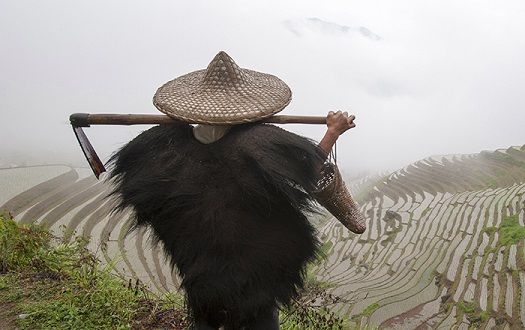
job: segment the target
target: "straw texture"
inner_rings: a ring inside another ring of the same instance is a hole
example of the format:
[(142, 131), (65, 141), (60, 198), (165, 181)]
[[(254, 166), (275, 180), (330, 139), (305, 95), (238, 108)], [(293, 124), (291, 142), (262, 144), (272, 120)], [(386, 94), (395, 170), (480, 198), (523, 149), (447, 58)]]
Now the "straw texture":
[(170, 81), (159, 88), (153, 98), (154, 105), (162, 112), (173, 118), (187, 122), (222, 125), (243, 123), (257, 121), (271, 116), (285, 108), (291, 100), (291, 90), (283, 81), (272, 75), (240, 68), (229, 55), (221, 50), (215, 57), (205, 70), (194, 71)]
[(365, 219), (359, 210), (358, 206), (352, 198), (339, 171), (337, 166), (331, 163), (325, 164), (318, 182), (318, 189), (312, 194), (320, 204), (324, 207), (346, 227), (351, 231), (358, 234), (363, 233), (366, 229)]
[(308, 264), (316, 258), (319, 244), (315, 230), (308, 219), (315, 205), (312, 198), (307, 192), (315, 189), (318, 176), (318, 165), (324, 160), (324, 154), (314, 142), (273, 125), (254, 123), (235, 126), (222, 138), (207, 146), (194, 139), (191, 125), (159, 125), (144, 132), (131, 141), (112, 157), (110, 166), (114, 190), (113, 195), (121, 197), (117, 209), (133, 208), (136, 216), (132, 218), (131, 229), (146, 226), (152, 229), (153, 243), (162, 245), (173, 266), (179, 271), (190, 311), (196, 319), (204, 319), (217, 329), (221, 323), (225, 329), (253, 329), (252, 322), (258, 319), (262, 313), (279, 305), (288, 305), (303, 285), (303, 278)]

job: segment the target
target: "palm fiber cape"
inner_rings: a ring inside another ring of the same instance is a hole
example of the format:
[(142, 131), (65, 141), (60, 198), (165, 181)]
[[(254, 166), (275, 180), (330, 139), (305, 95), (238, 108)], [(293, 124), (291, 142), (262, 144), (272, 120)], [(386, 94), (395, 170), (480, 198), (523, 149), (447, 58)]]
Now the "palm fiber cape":
[(205, 319), (211, 326), (227, 325), (234, 328), (246, 327), (258, 316), (279, 305), (287, 305), (301, 287), (306, 264), (315, 257), (318, 245), (314, 229), (306, 218), (313, 209), (313, 198), (310, 193), (315, 190), (320, 166), (327, 157), (313, 141), (268, 124), (252, 123), (234, 126), (224, 137), (211, 144), (203, 144), (194, 139), (191, 125), (160, 125), (145, 131), (114, 154), (110, 161), (111, 167), (110, 177), (114, 183), (114, 193), (121, 199), (117, 209), (132, 208), (135, 215), (132, 228), (147, 226), (153, 228), (154, 242), (161, 244), (171, 265), (179, 271), (190, 311), (196, 319)]

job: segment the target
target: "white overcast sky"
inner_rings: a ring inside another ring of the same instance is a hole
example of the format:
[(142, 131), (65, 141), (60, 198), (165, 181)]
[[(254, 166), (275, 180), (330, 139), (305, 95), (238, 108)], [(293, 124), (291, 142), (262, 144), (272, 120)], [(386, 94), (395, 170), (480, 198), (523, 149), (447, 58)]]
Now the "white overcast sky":
[[(151, 101), (154, 92), (165, 82), (188, 72), (205, 68), (218, 51), (224, 50), (242, 67), (273, 74), (284, 80), (293, 90), (293, 101), (281, 114), (325, 115), (331, 109), (347, 110), (357, 116), (357, 128), (344, 135), (338, 143), (339, 162), (343, 168), (353, 171), (395, 169), (432, 155), (468, 153), (525, 145), (525, 1), (386, 1), (325, 0), (321, 1), (234, 1), (158, 1), (1, 0), (0, 5), (0, 151), (6, 156), (14, 152), (61, 161), (66, 154), (83, 162), (81, 152), (70, 128), (68, 118), (74, 112), (101, 113), (158, 113)], [(96, 126), (85, 130), (103, 160), (147, 126), (129, 127)], [(288, 125), (288, 129), (319, 140), (324, 132), (320, 126)]]

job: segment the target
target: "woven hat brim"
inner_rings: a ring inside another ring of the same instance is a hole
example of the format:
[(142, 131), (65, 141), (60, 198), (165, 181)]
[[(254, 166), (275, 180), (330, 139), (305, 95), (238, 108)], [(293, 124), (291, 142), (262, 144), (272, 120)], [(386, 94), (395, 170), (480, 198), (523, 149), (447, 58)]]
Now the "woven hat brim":
[(290, 103), (292, 94), (290, 88), (281, 80), (275, 76), (247, 69), (240, 69), (245, 77), (243, 85), (230, 82), (219, 84), (201, 84), (207, 70), (200, 70), (184, 75), (166, 83), (158, 89), (153, 98), (154, 105), (162, 112), (173, 118), (187, 122), (224, 125), (229, 124), (238, 124), (257, 121), (271, 116), (281, 111)]

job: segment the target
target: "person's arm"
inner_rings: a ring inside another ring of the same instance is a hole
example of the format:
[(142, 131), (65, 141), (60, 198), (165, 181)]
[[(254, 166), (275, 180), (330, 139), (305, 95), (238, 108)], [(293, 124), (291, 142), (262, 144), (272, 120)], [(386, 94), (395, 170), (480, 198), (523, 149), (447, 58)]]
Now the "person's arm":
[(336, 112), (330, 111), (327, 116), (327, 130), (324, 136), (320, 142), (319, 146), (327, 155), (331, 152), (332, 148), (339, 137), (342, 134), (348, 130), (356, 126), (355, 122), (354, 124), (355, 116), (353, 115), (348, 116), (348, 112), (344, 112), (338, 111)]

